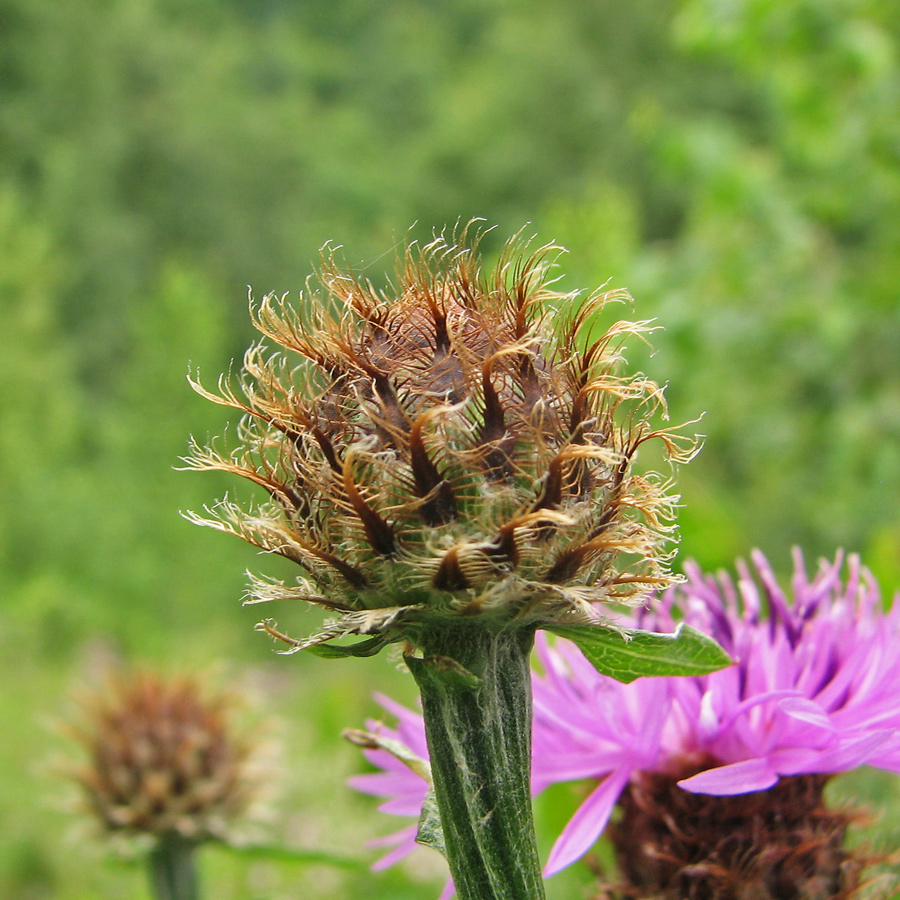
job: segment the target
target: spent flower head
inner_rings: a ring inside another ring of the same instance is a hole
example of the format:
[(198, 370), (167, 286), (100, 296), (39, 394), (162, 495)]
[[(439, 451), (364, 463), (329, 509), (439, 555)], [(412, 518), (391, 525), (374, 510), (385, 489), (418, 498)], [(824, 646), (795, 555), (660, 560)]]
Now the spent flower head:
[(211, 839), (229, 839), (232, 828), (258, 799), (259, 777), (254, 759), (260, 747), (236, 734), (229, 721), (233, 699), (223, 694), (211, 695), (194, 678), (166, 678), (147, 671), (135, 674), (111, 676), (105, 689), (81, 696), (82, 716), (68, 725), (65, 731), (82, 745), (87, 758), (81, 765), (67, 765), (67, 773), (81, 785), (84, 804), (108, 835), (139, 838), (151, 845), (175, 837), (196, 843)]
[(664, 479), (632, 470), (640, 446), (657, 440), (671, 461), (687, 459), (695, 445), (650, 422), (665, 411), (661, 389), (643, 376), (620, 374), (622, 342), (651, 330), (648, 322), (617, 322), (603, 332), (595, 322), (608, 303), (628, 297), (622, 291), (598, 292), (580, 303), (552, 289), (551, 270), (558, 248), (510, 240), (492, 271), (482, 270), (478, 233), (470, 226), (451, 239), (441, 235), (425, 246), (409, 245), (399, 263), (396, 284), (383, 291), (324, 256), (319, 291), (311, 290), (296, 303), (270, 295), (251, 307), (254, 324), (276, 351), (261, 342), (247, 350), (239, 379), (221, 378), (216, 393), (191, 380), (197, 392), (242, 414), (234, 449), (192, 444), (188, 467), (236, 474), (263, 488), (264, 500), (243, 506), (226, 499), (192, 518), (297, 563), (301, 574), (291, 583), (252, 576), (249, 602), (300, 598), (336, 614), (321, 633), (300, 641), (286, 636), (268, 619), (260, 628), (288, 643), (290, 652), (354, 633), (371, 637), (353, 647), (330, 650), (368, 656), (394, 640), (416, 642), (419, 631), (442, 621), (480, 616), (530, 626), (596, 622), (594, 603), (669, 585), (668, 561), (674, 499)]

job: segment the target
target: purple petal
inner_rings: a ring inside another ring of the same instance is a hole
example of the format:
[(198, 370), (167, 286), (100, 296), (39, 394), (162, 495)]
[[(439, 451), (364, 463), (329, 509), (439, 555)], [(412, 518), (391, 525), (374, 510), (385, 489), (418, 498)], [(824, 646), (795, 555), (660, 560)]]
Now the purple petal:
[(372, 871), (378, 872), (395, 864), (410, 854), (418, 846), (413, 842), (409, 844), (402, 844), (386, 855), (374, 863), (371, 867)]
[(623, 768), (611, 774), (597, 786), (573, 816), (552, 848), (544, 873), (545, 878), (555, 874), (574, 862), (586, 853), (599, 838), (607, 824), (612, 810), (631, 774), (631, 768)]
[(866, 764), (872, 756), (894, 736), (891, 731), (885, 730), (851, 738), (845, 738), (823, 752), (815, 753), (807, 763), (781, 764), (780, 759), (777, 768), (780, 773), (788, 775), (797, 774), (828, 773), (845, 771)]
[(423, 722), (422, 714), (409, 709), (386, 695), (376, 691), (373, 695), (374, 699), (387, 711), (394, 715), (398, 720), (415, 724), (421, 727)]
[(379, 811), (389, 814), (400, 816), (419, 816), (426, 797), (426, 791), (424, 787), (421, 796), (410, 796), (408, 795), (395, 797), (378, 806)]
[(825, 731), (833, 733), (835, 728), (829, 717), (819, 704), (802, 697), (788, 697), (778, 702), (778, 708), (792, 718)]
[(552, 783), (600, 777), (621, 766), (625, 760), (632, 756), (627, 749), (618, 748), (608, 753), (556, 753), (546, 756), (535, 754), (534, 767), (534, 776), (545, 785)]
[(416, 848), (415, 839), (418, 828), (414, 825), (389, 835), (368, 841), (366, 845), (372, 848), (397, 844), (394, 850), (378, 860), (370, 867), (374, 871), (380, 871), (394, 864), (408, 855)]
[(719, 727), (719, 732), (723, 732), (732, 726), (738, 718), (745, 715), (751, 710), (768, 702), (777, 701), (781, 702), (795, 698), (800, 699), (799, 691), (788, 689), (763, 691), (737, 704), (722, 721)]
[(376, 723), (373, 729), (370, 724), (370, 730), (383, 734), (398, 740), (419, 756), (427, 757), (427, 747), (424, 726), (424, 719), (421, 713), (409, 709), (386, 695), (376, 692), (373, 697), (385, 710), (395, 716), (398, 721), (398, 727), (396, 731), (386, 728), (382, 723)]
[(402, 843), (415, 843), (415, 838), (418, 832), (418, 825), (411, 825), (391, 834), (367, 840), (365, 845), (369, 848), (377, 848), (387, 846), (393, 846)]
[(710, 769), (678, 782), (679, 787), (691, 792), (721, 796), (737, 795), (766, 789), (777, 783), (778, 777), (767, 758), (756, 758)]
[(406, 773), (374, 773), (348, 777), (347, 784), (354, 789), (360, 792), (376, 796), (387, 796), (392, 797), (399, 794), (406, 795), (419, 792), (420, 785), (423, 798), (427, 791), (427, 784), (410, 770), (406, 769)]

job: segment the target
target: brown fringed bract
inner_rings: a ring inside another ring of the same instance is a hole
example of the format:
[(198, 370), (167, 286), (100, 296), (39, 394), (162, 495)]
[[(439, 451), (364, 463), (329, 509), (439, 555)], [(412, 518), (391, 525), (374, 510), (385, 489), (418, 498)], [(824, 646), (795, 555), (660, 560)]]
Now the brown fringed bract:
[(321, 633), (301, 641), (285, 636), (268, 620), (259, 627), (290, 644), (287, 653), (348, 634), (373, 634), (353, 652), (367, 655), (396, 640), (416, 641), (417, 629), (450, 617), (488, 616), (535, 626), (597, 621), (592, 603), (667, 586), (674, 501), (663, 478), (631, 469), (640, 446), (656, 440), (672, 462), (689, 459), (696, 445), (650, 422), (666, 412), (661, 388), (642, 376), (620, 374), (622, 343), (651, 329), (648, 322), (617, 322), (602, 333), (596, 322), (609, 303), (628, 298), (622, 291), (599, 292), (581, 301), (551, 289), (550, 275), (559, 247), (531, 248), (517, 237), (508, 243), (492, 272), (481, 270), (478, 235), (471, 226), (449, 240), (443, 234), (426, 246), (410, 245), (400, 261), (395, 288), (382, 292), (324, 255), (320, 292), (310, 291), (294, 305), (271, 294), (251, 307), (254, 324), (276, 351), (259, 342), (247, 351), (239, 380), (222, 378), (215, 392), (190, 379), (197, 392), (242, 414), (235, 449), (192, 445), (188, 467), (239, 474), (262, 488), (267, 498), (252, 507), (224, 500), (191, 520), (237, 535), (261, 549), (297, 562), (302, 572), (293, 585), (254, 577), (249, 602), (297, 598), (319, 605), (338, 614)]

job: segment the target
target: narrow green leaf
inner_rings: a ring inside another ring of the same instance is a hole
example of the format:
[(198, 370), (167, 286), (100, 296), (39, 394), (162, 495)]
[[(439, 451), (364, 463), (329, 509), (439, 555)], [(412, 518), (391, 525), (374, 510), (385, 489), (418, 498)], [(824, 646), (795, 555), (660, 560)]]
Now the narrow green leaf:
[(381, 635), (349, 645), (339, 645), (331, 643), (321, 643), (311, 645), (303, 649), (320, 657), (332, 659), (351, 657), (366, 657), (376, 655), (388, 642)]
[(664, 634), (632, 629), (615, 629), (607, 627), (585, 625), (552, 627), (548, 630), (577, 644), (587, 659), (602, 673), (624, 683), (629, 683), (642, 676), (672, 676), (708, 674), (731, 665), (733, 661), (713, 639), (684, 623), (680, 623), (673, 634)]
[(357, 746), (367, 749), (380, 749), (386, 751), (405, 764), (416, 774), (430, 785), (432, 784), (432, 775), (429, 763), (400, 742), (382, 735), (357, 729), (346, 729), (341, 733), (345, 739)]
[(438, 805), (433, 787), (428, 791), (423, 805), (418, 823), (418, 830), (415, 842), (436, 850), (446, 857), (446, 850)]
[(277, 844), (251, 844), (243, 845), (224, 842), (216, 842), (219, 848), (231, 854), (242, 856), (252, 859), (261, 859), (286, 862), (293, 862), (301, 864), (324, 864), (342, 868), (357, 869), (365, 868), (365, 864), (360, 860), (323, 850), (314, 850), (285, 846)]

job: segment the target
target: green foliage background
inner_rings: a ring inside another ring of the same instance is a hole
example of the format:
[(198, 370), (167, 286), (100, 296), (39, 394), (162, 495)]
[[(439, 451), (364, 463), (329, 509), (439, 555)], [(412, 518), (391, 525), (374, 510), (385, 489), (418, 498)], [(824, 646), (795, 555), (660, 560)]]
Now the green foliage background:
[[(342, 243), (349, 261), (377, 278), (392, 268), (397, 243), (478, 215), (495, 225), (487, 251), (520, 227), (570, 248), (562, 269), (565, 288), (630, 287), (636, 316), (659, 319), (654, 356), (636, 347), (631, 359), (668, 387), (673, 420), (702, 419), (705, 449), (678, 477), (683, 498), (682, 554), (718, 568), (760, 546), (783, 572), (795, 543), (813, 560), (840, 547), (862, 552), (889, 594), (900, 582), (900, 6), (895, 0), (558, 0), (404, 0), (381, 4), (346, 0), (0, 0), (0, 712), (6, 733), (0, 754), (0, 896), (21, 899), (144, 896), (141, 872), (106, 863), (59, 809), (65, 789), (47, 761), (65, 746), (43, 723), (65, 713), (67, 690), (111, 655), (170, 668), (211, 666), (264, 687), (258, 704), (281, 717), (287, 760), (277, 784), (277, 833), (298, 845), (344, 850), (369, 862), (362, 841), (391, 827), (342, 783), (362, 763), (336, 736), (374, 713), (373, 687), (412, 703), (412, 685), (386, 661), (279, 660), (251, 629), (257, 614), (239, 606), (244, 567), (259, 567), (250, 550), (186, 524), (177, 510), (198, 507), (235, 485), (173, 471), (188, 438), (222, 431), (225, 414), (192, 394), (184, 380), (189, 362), (212, 379), (250, 340), (246, 295), (300, 290), (327, 240)], [(234, 860), (212, 849), (204, 860), (211, 898), (434, 897), (442, 882), (440, 865), (428, 859), (380, 875), (286, 862)], [(878, 839), (898, 844), (900, 800), (893, 780), (865, 776), (853, 790), (888, 803)], [(545, 844), (576, 801), (568, 787), (539, 801)], [(571, 871), (550, 882), (555, 898), (578, 897), (590, 873)], [(309, 614), (294, 613), (297, 631), (313, 626)]]

